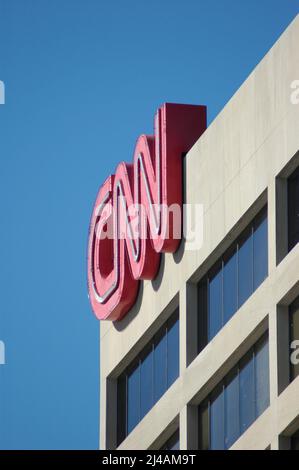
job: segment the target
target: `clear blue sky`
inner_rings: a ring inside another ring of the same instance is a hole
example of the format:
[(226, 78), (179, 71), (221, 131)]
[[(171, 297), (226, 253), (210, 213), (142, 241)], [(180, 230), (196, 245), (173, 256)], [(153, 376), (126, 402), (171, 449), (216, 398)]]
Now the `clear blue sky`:
[(120, 160), (131, 160), (135, 142), (140, 132), (152, 133), (154, 111), (165, 101), (208, 105), (209, 121), (214, 118), (298, 12), (299, 0), (5, 0), (0, 0), (0, 79), (6, 83), (6, 104), (0, 107), (0, 294), (0, 340), (5, 341), (7, 365), (0, 367), (0, 448), (96, 448), (98, 444), (99, 325), (89, 307), (86, 284), (86, 247), (90, 213), (99, 186)]

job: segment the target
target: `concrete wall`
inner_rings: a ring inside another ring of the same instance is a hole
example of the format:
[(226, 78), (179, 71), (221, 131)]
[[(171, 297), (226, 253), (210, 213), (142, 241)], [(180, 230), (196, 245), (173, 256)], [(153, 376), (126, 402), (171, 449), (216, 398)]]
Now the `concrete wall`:
[[(122, 322), (102, 322), (100, 330), (101, 369), (100, 374), (100, 448), (114, 448), (116, 444), (116, 378), (142, 348), (179, 303), (180, 307), (180, 376), (172, 386), (122, 443), (120, 449), (158, 448), (180, 424), (180, 449), (191, 449), (197, 446), (197, 405), (265, 330), (269, 328), (270, 368), (270, 406), (232, 447), (244, 449), (278, 448), (280, 434), (287, 436), (284, 445), (288, 447), (287, 438), (297, 424), (299, 413), (299, 377), (284, 390), (284, 373), (277, 368), (284, 350), (280, 336), (283, 329), (284, 308), (293, 297), (299, 294), (299, 244), (285, 257), (284, 190), (285, 178), (293, 166), (299, 162), (299, 105), (290, 104), (291, 82), (299, 77), (299, 14), (279, 40), (256, 68), (199, 140), (185, 157), (186, 203), (204, 205), (204, 238), (202, 248), (196, 251), (185, 251), (183, 242), (177, 254), (163, 256), (159, 275), (155, 281), (142, 283), (137, 304)], [(195, 359), (196, 339), (193, 333), (197, 322), (194, 285), (267, 200), (268, 208), (269, 276), (202, 352)]]

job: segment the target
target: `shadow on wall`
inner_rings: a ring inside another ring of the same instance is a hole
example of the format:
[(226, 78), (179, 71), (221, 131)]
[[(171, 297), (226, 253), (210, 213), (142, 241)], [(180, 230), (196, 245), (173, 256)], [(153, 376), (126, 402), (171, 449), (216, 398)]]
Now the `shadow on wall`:
[[(136, 302), (132, 308), (125, 316), (122, 320), (113, 322), (115, 329), (120, 332), (125, 330), (130, 323), (138, 314), (141, 308), (143, 298), (144, 286), (144, 281), (139, 281), (139, 288)], [(164, 275), (165, 267), (165, 255), (163, 252), (161, 255), (159, 270), (157, 275), (155, 279), (151, 281), (153, 289), (157, 292), (161, 286)], [(183, 257), (185, 249), (185, 241), (183, 237), (177, 251), (172, 255), (174, 260), (176, 264), (180, 263)]]
[(139, 312), (141, 307), (143, 297), (143, 293), (144, 289), (143, 281), (139, 282), (139, 288), (136, 302), (132, 308), (125, 316), (122, 320), (112, 322), (116, 330), (121, 332), (122, 331), (126, 329), (126, 328)]

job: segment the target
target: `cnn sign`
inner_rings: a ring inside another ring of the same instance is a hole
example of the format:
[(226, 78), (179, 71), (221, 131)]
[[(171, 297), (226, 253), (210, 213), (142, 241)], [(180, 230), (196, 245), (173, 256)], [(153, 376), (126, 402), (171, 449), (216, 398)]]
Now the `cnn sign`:
[(206, 129), (206, 107), (166, 103), (157, 111), (154, 121), (154, 135), (141, 135), (137, 140), (132, 163), (119, 163), (114, 175), (109, 176), (99, 190), (91, 218), (88, 251), (88, 282), (89, 296), (94, 313), (99, 320), (121, 320), (135, 303), (140, 280), (153, 280), (158, 272), (161, 253), (174, 253), (178, 248), (182, 235), (182, 158), (190, 149)]

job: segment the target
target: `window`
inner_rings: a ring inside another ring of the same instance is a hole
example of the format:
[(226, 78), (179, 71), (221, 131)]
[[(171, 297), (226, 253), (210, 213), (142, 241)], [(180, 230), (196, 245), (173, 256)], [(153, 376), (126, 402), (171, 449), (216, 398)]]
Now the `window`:
[(289, 384), (299, 376), (299, 295), (290, 304), (289, 295), (292, 299), (294, 294), (292, 291), (294, 286), (277, 305), (277, 330), (278, 372), (278, 392), (279, 394), (283, 392)]
[(252, 226), (250, 229), (245, 232), (243, 236), (240, 240), (238, 244), (238, 278), (236, 282), (238, 283), (238, 305), (239, 307), (249, 298), (253, 291), (253, 237)]
[(140, 395), (141, 402), (140, 405), (140, 413), (141, 419), (149, 411), (152, 405), (153, 389), (153, 382), (152, 378), (153, 374), (153, 355), (150, 353), (151, 351), (149, 347), (144, 353), (140, 363), (140, 388), (141, 386)]
[(266, 333), (229, 373), (200, 406), (199, 409), (199, 448), (203, 450), (222, 450), (230, 448), (233, 444), (246, 430), (263, 412), (269, 405), (269, 368), (268, 345), (268, 336)]
[(167, 388), (170, 387), (179, 375), (179, 346), (178, 348), (179, 342), (179, 323), (175, 317), (168, 323), (167, 338)]
[(264, 208), (253, 221), (227, 251), (202, 280), (198, 285), (198, 307), (199, 313), (198, 330), (198, 352), (200, 352), (205, 346), (230, 319), (241, 306), (259, 286), (268, 275), (268, 263), (267, 208)]
[(227, 376), (225, 381), (224, 396), (224, 407), (225, 427), (224, 431), (225, 439), (225, 448), (229, 448), (236, 441), (239, 436), (240, 430), (240, 425), (239, 421), (240, 417), (239, 408), (239, 382), (238, 369), (236, 368)]
[(165, 450), (170, 451), (179, 450), (180, 448), (179, 434), (179, 430), (177, 430), (168, 440), (161, 449), (161, 450)]
[(251, 351), (244, 356), (240, 362), (239, 369), (239, 395), (240, 417), (240, 434), (244, 433), (248, 427), (252, 424), (255, 419), (255, 399), (254, 376), (254, 362), (252, 359), (252, 353)]
[(292, 249), (296, 246), (299, 241), (299, 150), (280, 173), (276, 179), (276, 261), (278, 265)]
[(289, 177), (287, 182), (288, 188), (288, 247), (289, 251), (298, 243), (299, 239), (299, 166)]
[(254, 351), (254, 366), (255, 372), (254, 376), (255, 388), (255, 415), (256, 417), (260, 416), (263, 412), (269, 405), (269, 355), (268, 342), (262, 341), (255, 346)]
[(211, 399), (209, 404), (210, 424), (210, 437), (211, 449), (224, 449), (224, 401), (223, 386), (222, 384), (216, 389), (215, 389), (211, 396)]
[(154, 345), (153, 353), (154, 359), (154, 402), (158, 401), (160, 397), (164, 394), (167, 389), (167, 340), (166, 336), (165, 331), (162, 330), (156, 337)]
[(237, 285), (237, 277), (238, 269), (237, 256), (237, 252), (235, 248), (232, 254), (229, 254), (226, 259), (224, 257), (223, 266), (223, 314), (224, 324), (228, 321), (237, 309), (238, 298)]
[(290, 339), (290, 356), (291, 360), (290, 369), (290, 381), (294, 380), (299, 374), (299, 343), (295, 344), (296, 348), (292, 343), (299, 340), (299, 296), (290, 306), (289, 309), (290, 335), (289, 333)]
[(223, 323), (222, 318), (222, 266), (220, 266), (215, 273), (212, 274), (210, 279), (208, 283), (208, 303), (209, 307), (208, 326), (208, 336), (209, 340), (213, 338), (221, 328)]
[(117, 384), (117, 415), (118, 445), (128, 435), (179, 376), (179, 312), (178, 309), (152, 339), (150, 342), (118, 379)]
[(128, 429), (128, 433), (134, 428), (141, 419), (140, 406), (141, 391), (140, 388), (140, 368), (139, 364), (136, 364), (132, 371), (128, 371), (127, 382), (127, 393), (128, 397), (127, 401)]

